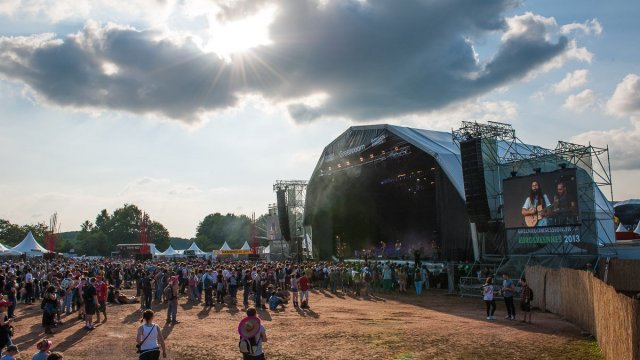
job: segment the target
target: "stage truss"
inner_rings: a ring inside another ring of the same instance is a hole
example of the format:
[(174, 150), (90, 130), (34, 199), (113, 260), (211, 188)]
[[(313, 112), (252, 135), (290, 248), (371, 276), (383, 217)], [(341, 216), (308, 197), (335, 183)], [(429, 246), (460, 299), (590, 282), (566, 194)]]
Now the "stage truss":
[[(303, 225), (306, 194), (308, 183), (306, 180), (277, 180), (273, 186), (273, 191), (285, 190), (286, 202), (289, 220), (289, 224), (293, 242), (292, 246), (289, 247), (291, 257), (296, 257), (299, 261), (313, 257), (312, 240), (312, 236), (310, 228), (308, 229)], [(281, 251), (285, 247), (281, 245)]]
[[(613, 193), (609, 149), (590, 145), (582, 145), (559, 141), (554, 149), (549, 149), (524, 143), (516, 135), (515, 129), (509, 124), (490, 121), (486, 124), (464, 121), (459, 129), (452, 131), (453, 141), (459, 146), (462, 141), (478, 139), (482, 140), (482, 152), (488, 202), (491, 210), (491, 219), (497, 223), (505, 224), (502, 212), (503, 202), (502, 182), (505, 170), (510, 170), (511, 177), (520, 173), (540, 172), (543, 167), (550, 169), (557, 165), (556, 169), (571, 166), (583, 169), (589, 176), (590, 180), (578, 184), (578, 197), (595, 205), (590, 211), (581, 210), (581, 235), (595, 228), (600, 236), (596, 235), (601, 256), (615, 256), (615, 254), (604, 254), (603, 246), (614, 244), (615, 240), (613, 229), (608, 229), (609, 221), (613, 219), (613, 207), (598, 200), (594, 186), (600, 189), (601, 193), (610, 198), (606, 201), (613, 200)], [(508, 241), (503, 230), (496, 232), (494, 240), (500, 248), (505, 249)], [(585, 256), (567, 254), (563, 248), (564, 243), (559, 243), (555, 249), (551, 249), (552, 253), (540, 256)], [(506, 250), (504, 254), (489, 254), (483, 253), (483, 257), (498, 259), (506, 255)], [(524, 256), (530, 259), (532, 255), (509, 255), (513, 256)], [(487, 234), (480, 234), (483, 238)]]

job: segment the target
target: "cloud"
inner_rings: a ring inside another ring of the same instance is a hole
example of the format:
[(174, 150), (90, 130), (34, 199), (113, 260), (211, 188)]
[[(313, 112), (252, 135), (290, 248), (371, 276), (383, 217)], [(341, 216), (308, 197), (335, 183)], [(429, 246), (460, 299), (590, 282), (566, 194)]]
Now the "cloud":
[(563, 107), (569, 110), (580, 113), (584, 111), (594, 104), (596, 98), (594, 93), (591, 89), (587, 89), (577, 94), (571, 95), (565, 100)]
[(574, 137), (574, 141), (583, 143), (596, 142), (601, 146), (609, 145), (612, 165), (616, 170), (640, 170), (640, 141), (640, 76), (633, 74), (629, 74), (617, 85), (613, 94), (606, 104), (606, 108), (607, 112), (621, 117), (624, 116), (629, 116), (630, 126), (604, 131), (593, 131), (580, 134)]
[(558, 83), (552, 86), (552, 90), (557, 93), (564, 93), (574, 88), (584, 85), (587, 81), (588, 74), (588, 70), (584, 69), (580, 69), (568, 74)]
[(602, 33), (603, 29), (601, 23), (597, 19), (593, 19), (582, 23), (574, 23), (563, 25), (561, 28), (561, 32), (564, 34), (568, 34), (573, 32), (577, 32), (581, 31), (585, 34), (590, 35), (592, 34), (599, 35)]
[(606, 108), (609, 113), (619, 116), (623, 116), (636, 115), (640, 114), (640, 77), (636, 74), (628, 74), (616, 87), (614, 93), (606, 104)]
[[(28, 85), (41, 102), (76, 109), (119, 110), (139, 114), (152, 114), (189, 123), (201, 121), (208, 113), (233, 108), (247, 95), (260, 96), (272, 103), (286, 104), (291, 117), (300, 122), (309, 122), (325, 117), (342, 117), (360, 121), (367, 121), (425, 113), (470, 100), (536, 73), (561, 66), (568, 60), (591, 61), (592, 54), (565, 35), (554, 19), (530, 13), (506, 18), (502, 15), (516, 5), (511, 0), (426, 2), (415, 0), (403, 2), (403, 7), (391, 2), (345, 0), (325, 2), (289, 0), (275, 3), (278, 8), (269, 27), (270, 44), (257, 46), (246, 52), (233, 54), (226, 60), (204, 50), (202, 39), (188, 33), (138, 29), (110, 23), (102, 25), (89, 21), (81, 31), (61, 38), (50, 34), (0, 38), (0, 75)], [(217, 17), (223, 21), (249, 15), (270, 3), (263, 0), (240, 0), (224, 3)], [(472, 41), (502, 33), (499, 47), (488, 59), (479, 59)], [(327, 94), (323, 102), (312, 105), (298, 100), (319, 93)]]

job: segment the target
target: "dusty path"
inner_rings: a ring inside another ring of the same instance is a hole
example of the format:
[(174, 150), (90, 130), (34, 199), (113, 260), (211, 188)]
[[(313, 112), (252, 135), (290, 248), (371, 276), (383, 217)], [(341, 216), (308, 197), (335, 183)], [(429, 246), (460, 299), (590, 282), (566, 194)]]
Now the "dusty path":
[[(265, 347), (267, 359), (488, 359), (600, 359), (599, 352), (594, 342), (583, 338), (576, 327), (552, 314), (534, 313), (533, 325), (504, 320), (504, 305), (498, 302), (497, 321), (488, 322), (484, 316), (484, 305), (480, 300), (448, 296), (444, 292), (431, 290), (418, 297), (414, 295), (386, 295), (364, 299), (315, 291), (311, 295), (311, 310), (296, 310), (290, 307), (280, 312), (262, 311), (260, 315), (267, 329), (269, 340)], [(178, 314), (179, 325), (164, 326), (165, 306), (158, 306), (153, 310), (160, 310), (157, 319), (168, 339), (168, 359), (240, 359), (237, 349), (237, 324), (244, 314), (241, 308), (223, 306), (205, 310), (201, 304), (191, 304), (181, 297)], [(72, 314), (52, 337), (55, 350), (64, 352), (66, 359), (135, 359), (134, 338), (140, 315), (137, 305), (121, 305), (108, 307), (108, 321), (89, 333)], [(43, 336), (39, 305), (19, 307), (14, 342), (21, 348), (22, 359), (30, 359), (35, 351), (35, 342)]]

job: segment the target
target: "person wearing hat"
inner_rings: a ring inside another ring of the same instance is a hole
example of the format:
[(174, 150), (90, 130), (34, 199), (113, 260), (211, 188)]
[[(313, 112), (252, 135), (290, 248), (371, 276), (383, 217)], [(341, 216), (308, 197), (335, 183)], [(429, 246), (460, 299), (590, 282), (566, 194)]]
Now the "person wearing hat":
[(0, 358), (0, 360), (16, 360), (16, 358), (15, 356), (19, 354), (19, 351), (17, 346), (12, 344), (12, 345), (7, 346), (7, 347), (5, 355)]
[(33, 355), (32, 360), (46, 360), (49, 354), (49, 351), (52, 345), (52, 341), (47, 339), (42, 340), (36, 344), (38, 351), (37, 353)]
[(241, 320), (238, 326), (238, 332), (240, 336), (240, 349), (243, 355), (243, 360), (264, 360), (265, 356), (263, 351), (262, 344), (267, 341), (266, 330), (257, 315), (256, 308), (250, 307), (246, 312), (246, 317)]

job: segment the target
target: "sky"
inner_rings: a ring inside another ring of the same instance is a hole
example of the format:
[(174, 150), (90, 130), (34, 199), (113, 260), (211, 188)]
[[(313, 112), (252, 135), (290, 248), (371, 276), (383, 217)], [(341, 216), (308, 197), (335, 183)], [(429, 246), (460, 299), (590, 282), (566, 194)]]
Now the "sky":
[(276, 179), (309, 179), (323, 148), (350, 126), (383, 123), (448, 131), (467, 121), (511, 123), (522, 141), (553, 148), (559, 140), (610, 147), (614, 200), (640, 197), (636, 179), (640, 178), (640, 51), (639, 1), (628, 1), (396, 0), (136, 0), (3, 0), (0, 5), (0, 217), (19, 224), (45, 222), (57, 211), (62, 231), (78, 230), (84, 220), (93, 221), (101, 208), (112, 211), (126, 203), (136, 204), (167, 227), (172, 236), (193, 237), (199, 222), (209, 213), (263, 214), (275, 199), (272, 186)]

